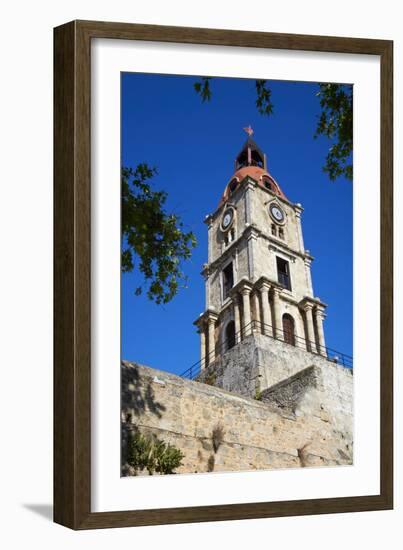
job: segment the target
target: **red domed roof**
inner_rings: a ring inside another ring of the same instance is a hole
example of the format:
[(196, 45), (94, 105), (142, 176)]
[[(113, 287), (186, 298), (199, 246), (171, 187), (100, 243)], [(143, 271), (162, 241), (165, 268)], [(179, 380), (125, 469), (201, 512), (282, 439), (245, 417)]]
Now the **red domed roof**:
[(221, 198), (218, 207), (222, 206), (229, 198), (231, 194), (247, 175), (257, 181), (259, 186), (266, 189), (268, 188), (272, 192), (283, 199), (288, 200), (275, 180), (265, 169), (258, 166), (248, 165), (250, 166), (244, 166), (238, 169), (234, 174), (227, 185)]

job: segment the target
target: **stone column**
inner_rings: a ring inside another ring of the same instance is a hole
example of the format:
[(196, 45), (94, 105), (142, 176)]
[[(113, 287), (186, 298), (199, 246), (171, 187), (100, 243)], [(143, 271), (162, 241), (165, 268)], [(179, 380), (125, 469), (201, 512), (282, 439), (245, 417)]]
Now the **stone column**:
[(261, 298), (262, 304), (262, 312), (263, 320), (262, 318), (263, 326), (263, 334), (270, 335), (268, 336), (273, 336), (272, 318), (270, 305), (269, 298), (270, 285), (263, 284), (260, 289)]
[(209, 215), (205, 217), (205, 222), (208, 226), (208, 261), (210, 264), (213, 260), (213, 234), (212, 227), (213, 229), (212, 217), (213, 216)]
[(315, 311), (315, 321), (317, 330), (318, 338), (318, 353), (324, 356), (328, 356), (327, 355), (325, 340), (323, 326), (323, 321), (325, 317), (324, 311), (320, 309), (316, 308)]
[(237, 344), (241, 341), (241, 328), (240, 315), (239, 304), (239, 300), (237, 295), (234, 295), (233, 298), (234, 315), (235, 331), (235, 340)]
[(208, 364), (211, 364), (215, 359), (215, 319), (211, 317), (209, 317), (208, 322)]
[(307, 341), (307, 350), (310, 351), (315, 352), (316, 350), (315, 336), (314, 329), (312, 309), (313, 308), (312, 304), (306, 303), (303, 307), (305, 312), (306, 320), (307, 333), (306, 337)]
[(203, 265), (203, 273), (205, 280), (205, 310), (208, 310), (210, 307), (210, 278), (208, 272), (208, 264)]
[(253, 328), (254, 332), (261, 332), (260, 306), (259, 295), (257, 291), (255, 291), (252, 296), (254, 307)]
[(305, 250), (304, 245), (302, 232), (301, 219), (301, 214), (303, 210), (301, 205), (298, 203), (294, 205), (297, 223), (297, 231), (300, 250), (301, 253), (304, 253)]
[(249, 224), (252, 223), (251, 215), (253, 210), (253, 204), (251, 204), (253, 201), (253, 192), (256, 186), (255, 182), (249, 178), (248, 178), (244, 187), (245, 191), (244, 197), (245, 213), (245, 224)]
[(274, 313), (274, 317), (275, 335), (276, 339), (283, 340), (283, 336), (281, 316), (280, 307), (280, 301), (279, 297), (280, 291), (277, 287), (273, 287), (273, 299)]
[(206, 351), (206, 340), (205, 329), (203, 325), (202, 324), (199, 328), (200, 338), (200, 348), (201, 354), (200, 367), (202, 371), (205, 368), (206, 364), (206, 357), (205, 359)]
[(251, 328), (250, 324), (251, 322), (250, 299), (250, 288), (246, 288), (244, 287), (241, 291), (242, 295), (243, 305), (243, 327), (245, 336), (251, 334)]
[(256, 230), (251, 227), (249, 229), (250, 232), (247, 237), (247, 252), (249, 280), (251, 282), (255, 281), (255, 259), (256, 243), (258, 238), (258, 234)]
[(311, 257), (306, 256), (304, 260), (305, 271), (307, 288), (307, 295), (311, 296), (312, 298), (313, 294), (312, 282), (311, 271), (311, 264), (312, 262)]

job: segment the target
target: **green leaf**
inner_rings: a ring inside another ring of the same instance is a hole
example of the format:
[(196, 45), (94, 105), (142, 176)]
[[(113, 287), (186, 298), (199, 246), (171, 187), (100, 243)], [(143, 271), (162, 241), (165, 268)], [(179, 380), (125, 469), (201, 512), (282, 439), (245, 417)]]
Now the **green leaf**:
[(268, 116), (273, 113), (273, 104), (271, 100), (271, 90), (268, 85), (267, 80), (256, 80), (255, 83), (257, 95), (256, 104), (259, 113), (263, 115)]
[(322, 110), (318, 120), (314, 138), (323, 135), (332, 141), (323, 169), (329, 176), (329, 178), (333, 181), (342, 175), (351, 181), (353, 176), (352, 155), (353, 145), (353, 89), (351, 85), (333, 84), (319, 84), (319, 90), (317, 95), (320, 99), (320, 105)]
[(211, 99), (212, 94), (211, 92), (210, 83), (211, 77), (201, 77), (201, 80), (194, 83), (194, 88), (197, 94), (200, 95), (202, 102), (209, 102)]
[[(190, 258), (193, 249), (196, 245), (196, 236), (191, 232), (184, 232), (182, 220), (175, 214), (166, 211), (165, 204), (168, 196), (166, 192), (153, 190), (149, 182), (157, 173), (156, 168), (150, 168), (146, 163), (141, 163), (135, 168), (123, 167), (121, 172), (122, 204), (122, 272), (131, 272), (136, 267), (143, 276), (147, 287), (146, 295), (157, 304), (167, 303), (176, 295), (186, 278), (181, 267), (181, 262)], [(137, 287), (134, 292), (136, 296), (142, 294), (142, 287)]]

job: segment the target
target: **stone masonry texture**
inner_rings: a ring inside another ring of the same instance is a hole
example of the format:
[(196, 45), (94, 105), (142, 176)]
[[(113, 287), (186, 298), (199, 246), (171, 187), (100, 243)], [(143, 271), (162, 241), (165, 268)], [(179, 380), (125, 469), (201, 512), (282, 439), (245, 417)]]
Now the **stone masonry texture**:
[[(314, 361), (318, 357), (308, 354), (312, 364), (300, 365), (296, 372), (285, 372), (282, 380), (280, 375), (264, 388), (257, 389), (251, 385), (248, 396), (196, 381), (187, 380), (172, 374), (125, 361), (122, 362), (122, 475), (130, 475), (134, 473), (126, 461), (126, 445), (129, 431), (138, 430), (145, 435), (152, 435), (179, 448), (186, 455), (176, 473), (194, 473), (345, 465), (353, 464), (352, 392), (352, 372), (326, 360)], [(256, 373), (259, 367), (259, 349), (254, 347), (256, 354)]]

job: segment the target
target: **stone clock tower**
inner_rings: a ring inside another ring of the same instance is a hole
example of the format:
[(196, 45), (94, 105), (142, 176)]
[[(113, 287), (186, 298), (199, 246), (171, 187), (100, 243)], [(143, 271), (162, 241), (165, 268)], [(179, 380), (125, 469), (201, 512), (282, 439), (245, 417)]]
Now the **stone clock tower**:
[(207, 377), (222, 388), (248, 394), (262, 390), (313, 363), (328, 361), (323, 325), (326, 305), (314, 295), (311, 276), (312, 257), (304, 245), (301, 221), (302, 205), (291, 203), (268, 170), (266, 156), (251, 137), (252, 128), (246, 128), (249, 135), (235, 161), (235, 170), (225, 188), (216, 210), (205, 219), (208, 229), (208, 261), (203, 267), (206, 298), (205, 310), (195, 322), (199, 330), (201, 342), (200, 381)]
[[(312, 257), (304, 245), (301, 222), (302, 206), (291, 202), (269, 172), (266, 157), (251, 137), (252, 130), (248, 127), (249, 136), (235, 160), (235, 167), (214, 213), (206, 217), (208, 232), (208, 261), (203, 267), (206, 290), (205, 310), (195, 322), (200, 334), (201, 360), (178, 376), (128, 362), (122, 363), (122, 430), (123, 436), (122, 475), (135, 475), (125, 461), (125, 445), (134, 429), (147, 436), (157, 436), (183, 451), (183, 461), (178, 472), (245, 471), (292, 467), (349, 465), (353, 463), (353, 369), (352, 358), (326, 348), (323, 326), (326, 305), (314, 295), (311, 277)], [(144, 405), (144, 399), (139, 399), (139, 387), (152, 392), (153, 400), (162, 411), (160, 423), (152, 407)], [(215, 435), (220, 429), (220, 445), (214, 446)]]

